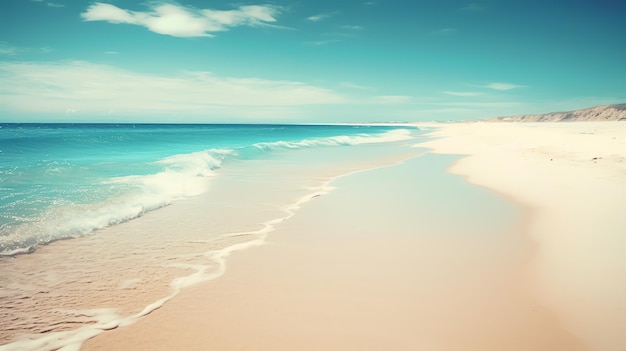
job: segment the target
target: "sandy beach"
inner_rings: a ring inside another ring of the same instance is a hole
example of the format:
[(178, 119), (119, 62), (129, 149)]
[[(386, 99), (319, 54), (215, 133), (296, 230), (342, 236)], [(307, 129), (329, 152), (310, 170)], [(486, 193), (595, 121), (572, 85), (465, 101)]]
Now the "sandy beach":
[[(434, 140), (415, 146), (431, 148), (436, 153), (470, 155), (459, 160), (445, 159), (441, 167), (454, 163), (449, 171), (485, 188), (471, 187), (476, 193), (464, 192), (461, 178), (440, 179), (436, 169), (423, 169), (424, 158), (414, 158), (401, 164), (345, 177), (334, 182), (335, 190), (307, 204), (292, 219), (276, 227), (266, 245), (229, 256), (226, 273), (222, 278), (189, 288), (160, 309), (134, 324), (96, 337), (84, 344), (84, 350), (136, 349), (239, 350), (369, 350), (391, 349), (462, 350), (615, 350), (624, 348), (626, 259), (620, 253), (625, 243), (626, 222), (620, 214), (626, 202), (625, 123), (596, 123), (528, 124), (480, 123), (435, 125)], [(451, 191), (447, 194), (428, 192), (436, 178)]]
[(626, 262), (623, 250), (626, 245), (626, 218), (623, 214), (626, 203), (626, 122), (573, 122), (569, 123), (473, 123), (448, 125), (433, 135), (442, 138), (422, 145), (433, 148), (434, 152), (470, 155), (455, 164), (450, 171), (465, 176), (469, 182), (486, 187), (506, 196), (527, 208), (530, 214), (526, 233), (536, 245), (531, 264), (531, 284), (539, 301), (556, 313), (562, 326), (582, 340), (587, 350), (622, 350), (626, 345)]

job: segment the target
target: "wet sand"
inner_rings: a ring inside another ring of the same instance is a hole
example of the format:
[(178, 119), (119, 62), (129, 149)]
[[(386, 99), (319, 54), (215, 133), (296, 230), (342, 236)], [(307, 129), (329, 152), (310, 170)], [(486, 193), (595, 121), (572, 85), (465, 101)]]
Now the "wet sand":
[(107, 332), (85, 343), (84, 350), (143, 349), (168, 350), (386, 350), (585, 350), (580, 340), (562, 327), (555, 313), (538, 302), (529, 283), (528, 265), (535, 252), (534, 244), (524, 233), (526, 221), (522, 210), (489, 191), (465, 184), (461, 177), (445, 174), (445, 168), (456, 160), (446, 156), (422, 156), (402, 164), (347, 176), (331, 183), (336, 189), (305, 204), (294, 217), (279, 225), (269, 236), (265, 245), (230, 255), (226, 272), (220, 279), (187, 288), (161, 308), (130, 326)]

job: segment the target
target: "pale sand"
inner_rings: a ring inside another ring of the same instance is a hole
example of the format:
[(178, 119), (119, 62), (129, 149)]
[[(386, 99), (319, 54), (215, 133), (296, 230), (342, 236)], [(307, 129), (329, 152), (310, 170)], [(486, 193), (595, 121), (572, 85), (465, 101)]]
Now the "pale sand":
[(32, 255), (21, 255), (0, 260), (0, 350), (38, 350), (77, 349), (83, 341), (106, 330), (130, 324), (174, 297), (180, 289), (191, 284), (214, 279), (222, 275), (225, 255), (229, 252), (261, 244), (266, 233), (278, 223), (290, 217), (298, 205), (317, 194), (326, 193), (329, 179), (360, 169), (396, 162), (400, 159), (423, 153), (421, 149), (410, 148), (410, 144), (380, 146), (366, 145), (357, 153), (350, 148), (326, 148), (302, 150), (277, 157), (231, 163), (210, 181), (211, 191), (145, 214), (137, 219), (106, 228), (88, 236), (55, 242), (41, 247)]
[(443, 138), (420, 145), (434, 148), (434, 152), (471, 155), (454, 164), (450, 172), (466, 176), (469, 182), (487, 187), (507, 196), (530, 208), (531, 212), (528, 233), (538, 246), (532, 265), (532, 277), (537, 295), (545, 305), (554, 310), (565, 328), (583, 340), (589, 350), (626, 350), (626, 122), (577, 122), (573, 123), (474, 123), (446, 125), (432, 135)]
[[(293, 218), (277, 226), (266, 245), (237, 253), (228, 258), (226, 274), (219, 279), (185, 289), (174, 299), (133, 325), (104, 333), (84, 344), (84, 350), (422, 350), (585, 350), (579, 339), (562, 328), (556, 314), (538, 303), (528, 285), (527, 265), (534, 248), (521, 231), (522, 224), (511, 215), (514, 210), (486, 191), (465, 193), (460, 179), (445, 180), (443, 174), (431, 174), (423, 168), (424, 160), (417, 158), (400, 165), (352, 175), (334, 183), (337, 189), (306, 204)], [(482, 204), (493, 213), (493, 218), (480, 211)]]

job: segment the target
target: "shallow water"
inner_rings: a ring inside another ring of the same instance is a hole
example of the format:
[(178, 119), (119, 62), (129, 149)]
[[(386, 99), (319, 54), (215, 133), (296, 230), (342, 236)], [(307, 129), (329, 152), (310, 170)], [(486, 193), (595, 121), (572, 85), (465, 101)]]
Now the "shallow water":
[(3, 124), (0, 133), (0, 256), (33, 251), (39, 246), (56, 240), (76, 237), (136, 218), (178, 200), (206, 193), (216, 170), (233, 161), (262, 159), (275, 152), (308, 148), (342, 147), (409, 139), (411, 130), (387, 127), (345, 126), (224, 125), (135, 125), (59, 124)]
[[(0, 258), (0, 336), (1, 350), (53, 350), (63, 347), (78, 348), (84, 340), (106, 330), (130, 324), (159, 307), (186, 286), (219, 277), (226, 268), (225, 259), (231, 252), (262, 244), (266, 235), (277, 225), (293, 216), (300, 205), (331, 190), (330, 181), (338, 176), (365, 169), (391, 164), (405, 158), (418, 155), (421, 151), (410, 147), (418, 136), (386, 129), (377, 134), (334, 137), (323, 137), (323, 143), (297, 140), (288, 144), (271, 142), (274, 150), (266, 153), (267, 144), (257, 148), (262, 153), (229, 159), (211, 172), (210, 178), (200, 177), (206, 184), (203, 192), (175, 199), (155, 211), (142, 211), (137, 218), (103, 228), (74, 239), (57, 241), (38, 247), (34, 253)], [(188, 154), (158, 158), (157, 163), (176, 157), (189, 159)]]

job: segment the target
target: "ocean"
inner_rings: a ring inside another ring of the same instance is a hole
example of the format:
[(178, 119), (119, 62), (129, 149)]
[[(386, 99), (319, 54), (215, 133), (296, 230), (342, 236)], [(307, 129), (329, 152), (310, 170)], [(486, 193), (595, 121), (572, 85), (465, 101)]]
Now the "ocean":
[(409, 130), (389, 127), (357, 126), (290, 125), (190, 125), (123, 124), (1, 124), (0, 132), (0, 256), (33, 251), (36, 247), (56, 240), (76, 237), (135, 218), (179, 200), (205, 193), (215, 172), (233, 160), (251, 160), (265, 157), (268, 153), (306, 148), (355, 146), (361, 144), (397, 141), (411, 138)]
[(355, 125), (255, 125), (111, 124), (0, 124), (0, 346), (0, 350), (79, 350), (81, 343), (103, 331), (129, 324), (158, 308), (187, 286), (221, 276), (225, 269), (225, 258), (232, 252), (263, 243), (267, 234), (277, 225), (295, 215), (301, 205), (332, 190), (334, 179), (363, 170), (392, 165), (423, 152), (411, 146), (423, 139), (421, 131), (413, 126)]

